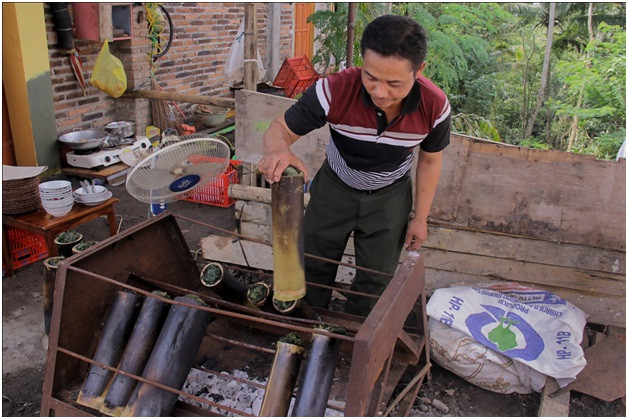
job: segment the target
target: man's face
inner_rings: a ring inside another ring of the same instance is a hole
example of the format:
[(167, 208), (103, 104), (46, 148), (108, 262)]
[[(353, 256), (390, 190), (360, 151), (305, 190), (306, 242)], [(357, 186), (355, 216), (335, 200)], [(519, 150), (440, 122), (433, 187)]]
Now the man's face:
[(409, 93), (417, 76), (422, 73), (425, 64), (423, 62), (418, 70), (414, 72), (410, 61), (406, 59), (395, 57), (384, 57), (373, 51), (367, 49), (364, 54), (363, 65), (361, 74), (362, 82), (374, 103), (379, 108), (386, 112), (390, 112), (397, 113), (401, 109), (402, 101)]

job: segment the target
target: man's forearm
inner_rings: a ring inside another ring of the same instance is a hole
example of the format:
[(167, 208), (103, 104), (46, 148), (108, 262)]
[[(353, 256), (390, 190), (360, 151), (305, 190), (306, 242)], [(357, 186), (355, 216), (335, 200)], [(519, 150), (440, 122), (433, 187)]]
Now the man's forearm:
[(438, 184), (442, 165), (442, 152), (430, 153), (420, 151), (416, 175), (416, 199), (415, 216), (413, 218), (426, 221), (430, 211)]

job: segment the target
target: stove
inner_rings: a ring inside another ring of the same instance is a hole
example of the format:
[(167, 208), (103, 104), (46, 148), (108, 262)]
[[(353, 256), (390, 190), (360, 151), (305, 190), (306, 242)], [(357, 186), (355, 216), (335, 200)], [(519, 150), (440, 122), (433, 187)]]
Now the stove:
[(98, 167), (106, 167), (121, 162), (120, 155), (123, 150), (129, 147), (134, 151), (142, 149), (147, 149), (152, 145), (146, 136), (136, 136), (133, 144), (108, 149), (104, 148), (100, 148), (92, 151), (82, 152), (78, 150), (74, 150), (66, 154), (66, 157), (68, 164), (74, 167), (85, 168), (90, 169)]

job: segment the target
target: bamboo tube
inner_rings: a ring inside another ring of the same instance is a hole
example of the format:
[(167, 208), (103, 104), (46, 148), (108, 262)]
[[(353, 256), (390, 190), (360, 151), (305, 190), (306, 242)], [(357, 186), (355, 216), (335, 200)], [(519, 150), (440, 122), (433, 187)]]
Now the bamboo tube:
[[(103, 329), (103, 333), (94, 355), (93, 360), (109, 366), (117, 366), (126, 344), (133, 325), (134, 316), (139, 298), (137, 294), (126, 291), (118, 291)], [(92, 364), (77, 399), (77, 403), (97, 409), (101, 408), (108, 383), (113, 373), (108, 369)]]
[(54, 256), (44, 260), (44, 268), (45, 266), (44, 279), (42, 288), (43, 300), (44, 322), (44, 328), (46, 336), (50, 334), (52, 313), (54, 298), (54, 291), (57, 268), (57, 263), (66, 258), (63, 256)]
[(302, 299), (290, 301), (280, 301), (274, 298), (272, 299), (273, 306), (276, 310), (282, 314), (291, 315), (291, 316), (306, 319), (321, 321), (320, 317), (305, 300)]
[(225, 300), (237, 303), (243, 303), (247, 297), (247, 288), (243, 283), (239, 281), (228, 272), (224, 268), (220, 263), (210, 262), (202, 270), (200, 276), (200, 280), (203, 285), (210, 288)]
[(302, 343), (296, 334), (291, 333), (277, 343), (277, 349), (264, 395), (260, 411), (259, 416), (264, 417), (283, 417), (287, 416), (293, 392), (301, 361), (301, 355), (303, 351)]
[[(209, 312), (186, 306), (172, 305), (152, 352), (142, 374), (145, 379), (177, 389), (182, 388), (192, 366), (208, 325), (212, 319)], [(148, 383), (142, 382), (137, 385), (123, 414), (125, 416), (170, 416), (178, 397), (176, 393), (156, 387)], [(173, 300), (204, 307), (204, 302), (194, 296), (180, 296)]]
[(339, 353), (339, 344), (338, 340), (326, 335), (318, 334), (314, 333), (312, 337), (312, 344), (305, 368), (300, 384), (291, 416), (296, 417), (324, 417), (329, 396), (333, 382), (333, 376)]
[(270, 294), (270, 286), (264, 282), (256, 282), (248, 289), (247, 294), (247, 300), (253, 305), (259, 308), (270, 308), (270, 303), (271, 299), (269, 298)]
[(304, 268), (303, 231), (302, 227), (303, 213), (303, 191), (304, 179), (303, 174), (290, 167), (284, 171), (280, 181), (272, 184), (271, 188), (272, 200), (273, 259), (274, 275), (273, 282), (274, 298), (281, 301), (290, 301), (299, 299), (305, 296), (306, 290)]
[[(136, 322), (121, 360), (118, 369), (132, 374), (139, 375), (145, 366), (153, 348), (159, 332), (159, 327), (163, 320), (168, 304), (163, 301), (147, 296), (144, 300)], [(122, 374), (116, 374), (113, 379), (107, 391), (101, 412), (111, 415), (120, 416), (130, 397), (138, 381)], [(153, 293), (168, 298), (166, 293), (159, 291)]]

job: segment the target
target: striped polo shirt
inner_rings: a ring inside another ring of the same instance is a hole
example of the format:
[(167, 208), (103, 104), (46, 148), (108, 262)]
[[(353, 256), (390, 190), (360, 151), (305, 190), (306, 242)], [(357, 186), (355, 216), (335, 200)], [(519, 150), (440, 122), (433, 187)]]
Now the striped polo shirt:
[(361, 81), (361, 68), (353, 67), (320, 79), (305, 91), (301, 99), (286, 111), (285, 118), (288, 127), (297, 135), (304, 135), (329, 123), (331, 138), (326, 148), (328, 163), (341, 180), (351, 187), (361, 190), (375, 190), (389, 185), (401, 178), (411, 169), (414, 148), (419, 145), (425, 152), (439, 152), (449, 144), (450, 128), (450, 106), (445, 94), (428, 79), (422, 76), (418, 77), (404, 102), (400, 116), (388, 123), (384, 112), (375, 106)]

